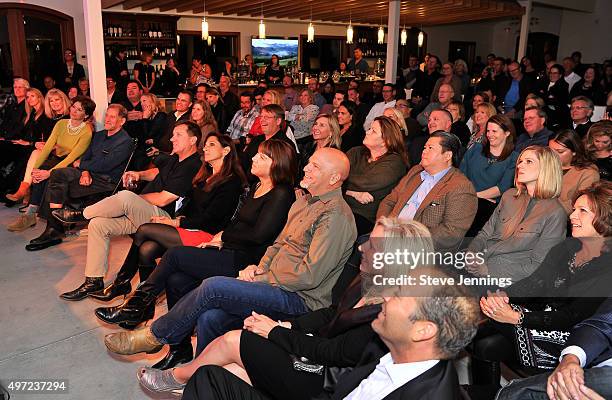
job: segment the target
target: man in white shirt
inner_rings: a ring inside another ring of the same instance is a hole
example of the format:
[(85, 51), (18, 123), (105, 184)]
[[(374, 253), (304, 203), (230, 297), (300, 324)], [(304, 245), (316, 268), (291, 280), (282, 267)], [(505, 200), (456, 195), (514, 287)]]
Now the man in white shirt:
[(568, 90), (571, 92), (572, 88), (576, 83), (582, 79), (580, 75), (579, 75), (574, 72), (575, 64), (574, 59), (567, 57), (562, 60), (563, 66), (565, 71), (564, 76), (565, 81), (567, 82), (569, 86)]
[(395, 88), (394, 84), (390, 83), (384, 83), (382, 91), (383, 101), (375, 104), (371, 109), (366, 118), (364, 124), (364, 130), (367, 131), (370, 127), (375, 118), (383, 115), (385, 109), (395, 107)]

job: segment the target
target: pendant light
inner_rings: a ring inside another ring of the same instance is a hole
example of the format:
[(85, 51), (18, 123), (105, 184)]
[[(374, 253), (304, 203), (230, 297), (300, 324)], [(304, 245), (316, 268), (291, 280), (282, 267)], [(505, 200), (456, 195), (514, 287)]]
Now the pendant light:
[(407, 43), (407, 31), (405, 27), (405, 25), (401, 32), (400, 37), (400, 42), (402, 46), (405, 46)]
[(384, 36), (385, 34), (384, 29), (382, 25), (382, 15), (381, 18), (381, 23), (378, 30), (378, 44), (383, 44), (384, 42)]
[(424, 42), (424, 34), (421, 30), (418, 35), (418, 47), (422, 47)]
[(353, 39), (354, 33), (352, 25), (352, 18), (351, 13), (349, 19), (349, 24), (346, 31), (346, 43), (349, 44), (353, 44)]
[(259, 24), (259, 39), (265, 39), (266, 37), (266, 27), (264, 22), (263, 5), (263, 1), (261, 4), (261, 18)]
[(307, 32), (308, 38), (307, 36), (307, 41), (308, 43), (312, 43), (314, 42), (314, 38), (315, 32), (314, 27), (312, 23), (312, 5), (310, 10), (311, 12), (310, 18), (310, 22), (308, 26)]
[(201, 37), (203, 41), (204, 41), (208, 40), (209, 34), (209, 26), (208, 22), (206, 18), (206, 11), (205, 4), (206, 2), (204, 0), (204, 15), (201, 21)]

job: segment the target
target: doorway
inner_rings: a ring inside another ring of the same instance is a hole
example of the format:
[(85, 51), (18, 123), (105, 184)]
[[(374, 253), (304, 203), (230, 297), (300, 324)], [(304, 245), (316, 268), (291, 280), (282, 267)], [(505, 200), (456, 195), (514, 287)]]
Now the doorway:
[(451, 63), (457, 60), (457, 59), (461, 59), (467, 63), (470, 70), (475, 60), (476, 46), (476, 42), (460, 41), (449, 41), (449, 46), (448, 59)]

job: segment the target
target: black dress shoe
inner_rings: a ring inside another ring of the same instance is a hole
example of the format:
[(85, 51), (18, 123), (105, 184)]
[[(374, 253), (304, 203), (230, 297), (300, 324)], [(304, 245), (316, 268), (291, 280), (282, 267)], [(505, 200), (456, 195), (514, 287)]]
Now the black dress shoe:
[(40, 236), (36, 238), (31, 240), (29, 244), (24, 247), (28, 251), (36, 251), (44, 249), (61, 243), (65, 234), (51, 227), (47, 226), (45, 230)]
[(147, 320), (153, 318), (155, 310), (155, 304), (156, 296), (147, 292), (136, 290), (122, 305), (111, 307), (100, 307), (95, 310), (95, 315), (101, 320), (107, 323), (118, 324), (122, 327), (130, 330)]
[(83, 299), (87, 297), (89, 293), (101, 290), (104, 286), (103, 277), (86, 277), (85, 282), (78, 287), (77, 289), (61, 294), (60, 297), (65, 300), (72, 301), (78, 301)]
[(180, 364), (183, 364), (189, 362), (193, 359), (193, 350), (190, 342), (188, 345), (181, 344), (177, 345), (171, 345), (170, 350), (163, 359), (158, 362), (151, 367), (153, 368), (163, 370), (165, 370), (173, 368)]
[(108, 302), (119, 296), (124, 295), (128, 295), (131, 291), (131, 284), (129, 280), (120, 282), (115, 281), (105, 288), (103, 290), (89, 294), (89, 297), (102, 301)]
[(54, 217), (65, 224), (82, 222), (86, 221), (83, 215), (83, 210), (74, 210), (66, 208), (62, 208), (60, 209), (56, 209), (51, 212)]

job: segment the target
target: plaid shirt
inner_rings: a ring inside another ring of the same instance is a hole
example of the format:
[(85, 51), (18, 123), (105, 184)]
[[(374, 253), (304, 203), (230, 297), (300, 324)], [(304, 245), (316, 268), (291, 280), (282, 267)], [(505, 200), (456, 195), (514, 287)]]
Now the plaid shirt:
[(236, 112), (226, 132), (233, 139), (238, 139), (248, 134), (255, 120), (259, 115), (259, 107), (253, 107), (245, 116), (242, 109)]

